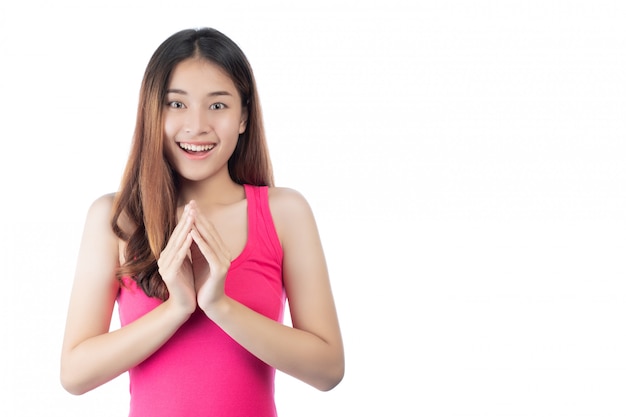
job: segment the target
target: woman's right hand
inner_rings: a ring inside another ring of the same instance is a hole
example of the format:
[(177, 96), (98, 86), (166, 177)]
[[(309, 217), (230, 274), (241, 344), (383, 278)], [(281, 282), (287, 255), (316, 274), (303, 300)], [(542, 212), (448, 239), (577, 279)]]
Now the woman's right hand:
[(190, 233), (193, 225), (193, 214), (187, 205), (166, 246), (162, 252), (157, 263), (161, 277), (166, 285), (169, 293), (168, 302), (183, 314), (189, 315), (195, 311), (197, 302), (193, 273), (190, 257), (190, 248), (193, 241)]

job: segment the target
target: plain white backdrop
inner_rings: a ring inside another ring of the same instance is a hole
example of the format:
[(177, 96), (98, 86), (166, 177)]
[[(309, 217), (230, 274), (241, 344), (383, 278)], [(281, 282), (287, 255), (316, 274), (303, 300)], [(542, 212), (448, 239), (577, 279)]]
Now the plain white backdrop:
[(312, 2), (110, 1), (4, 2), (0, 7), (0, 182), (2, 194), (0, 233), (1, 300), (0, 305), (0, 414), (10, 416), (125, 416), (128, 409), (126, 375), (78, 398), (63, 391), (58, 379), (59, 358), (66, 311), (80, 237), (87, 208), (96, 197), (117, 189), (130, 145), (141, 78), (150, 55), (167, 36), (185, 27), (212, 26), (224, 32), (240, 45), (252, 63), (259, 86), (277, 185), (295, 188), (306, 196), (315, 212), (326, 251), (345, 341), (347, 368), (345, 379), (334, 391), (323, 393), (280, 373), (277, 377), (277, 404), (280, 416), (626, 416), (626, 330), (626, 265), (626, 3), (617, 1), (320, 1)]

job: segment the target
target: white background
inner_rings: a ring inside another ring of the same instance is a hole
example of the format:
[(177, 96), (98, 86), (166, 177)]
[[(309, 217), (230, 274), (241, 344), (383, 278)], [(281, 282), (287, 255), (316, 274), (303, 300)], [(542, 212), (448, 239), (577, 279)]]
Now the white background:
[(152, 51), (170, 34), (187, 27), (212, 26), (232, 37), (247, 54), (257, 76), (277, 183), (301, 191), (313, 206), (324, 242), (345, 341), (347, 368), (345, 379), (334, 391), (323, 393), (280, 373), (277, 378), (277, 404), (281, 416), (626, 416), (625, 252), (626, 246), (626, 2), (614, 1), (319, 1), (311, 2), (111, 1), (5, 1), (0, 8), (0, 176), (2, 196), (0, 234), (1, 303), (0, 414), (14, 416), (125, 416), (128, 399), (126, 375), (78, 398), (63, 391), (58, 378), (60, 346), (78, 246), (87, 207), (96, 197), (117, 189), (130, 144), (141, 77)]

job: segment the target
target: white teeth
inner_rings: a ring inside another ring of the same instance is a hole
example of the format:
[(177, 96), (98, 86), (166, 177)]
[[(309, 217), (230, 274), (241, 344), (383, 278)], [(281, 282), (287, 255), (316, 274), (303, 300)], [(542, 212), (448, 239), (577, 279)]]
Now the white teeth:
[(179, 143), (179, 147), (187, 151), (196, 152), (203, 152), (208, 151), (214, 148), (215, 146), (214, 144), (206, 145), (198, 145), (186, 143)]

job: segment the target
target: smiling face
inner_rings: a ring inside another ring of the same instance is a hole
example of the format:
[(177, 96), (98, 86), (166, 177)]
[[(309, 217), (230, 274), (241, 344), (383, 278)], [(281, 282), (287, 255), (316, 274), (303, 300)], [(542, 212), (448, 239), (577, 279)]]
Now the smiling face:
[(192, 181), (199, 181), (215, 178), (229, 178), (227, 163), (235, 148), (239, 137), (246, 129), (247, 111), (242, 107), (241, 98), (231, 78), (218, 66), (204, 59), (198, 58), (189, 58), (177, 64), (172, 73), (166, 92), (166, 100), (163, 111), (165, 150), (165, 155), (176, 172), (184, 179)]

